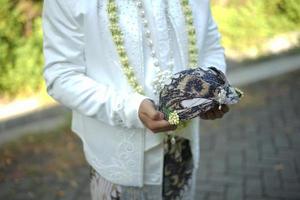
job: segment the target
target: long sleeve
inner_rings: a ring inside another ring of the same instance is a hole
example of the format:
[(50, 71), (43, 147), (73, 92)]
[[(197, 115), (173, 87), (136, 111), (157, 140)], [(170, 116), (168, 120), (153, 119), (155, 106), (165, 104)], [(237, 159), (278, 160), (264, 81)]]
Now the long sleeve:
[[(48, 94), (65, 106), (82, 114), (113, 126), (119, 125), (129, 128), (145, 128), (138, 116), (138, 110), (141, 102), (147, 97), (134, 92), (130, 93), (121, 90), (117, 90), (107, 85), (100, 84), (86, 75), (86, 67), (84, 49), (83, 19), (75, 17), (69, 0), (44, 0), (43, 19), (45, 65), (43, 74), (46, 82), (47, 90)], [(105, 77), (105, 74), (100, 75)]]
[(225, 73), (226, 73), (226, 68), (227, 68), (225, 60), (224, 52), (224, 48), (221, 45), (221, 36), (218, 30), (218, 28), (214, 20), (212, 15), (211, 10), (209, 3), (208, 4), (208, 28), (206, 33), (207, 33), (204, 39), (205, 43), (203, 51), (203, 66), (207, 67), (214, 66), (216, 67)]

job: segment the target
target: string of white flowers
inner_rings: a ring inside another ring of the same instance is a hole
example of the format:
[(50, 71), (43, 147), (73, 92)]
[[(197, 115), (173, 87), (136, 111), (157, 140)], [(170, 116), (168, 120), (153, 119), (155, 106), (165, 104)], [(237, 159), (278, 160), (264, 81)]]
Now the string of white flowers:
[(187, 30), (188, 40), (188, 48), (189, 62), (188, 67), (193, 69), (197, 68), (198, 57), (199, 53), (198, 51), (197, 44), (196, 30), (194, 24), (193, 14), (192, 9), (189, 3), (189, 0), (181, 0), (181, 5), (183, 13), (185, 17), (185, 21)]
[(141, 85), (139, 84), (134, 72), (133, 68), (130, 63), (125, 47), (124, 42), (124, 36), (119, 25), (119, 19), (117, 6), (115, 0), (109, 0), (107, 8), (109, 20), (110, 23), (109, 26), (112, 36), (113, 39), (116, 46), (117, 51), (120, 58), (120, 61), (122, 65), (123, 69), (123, 71), (130, 85), (137, 93), (144, 94), (144, 91)]

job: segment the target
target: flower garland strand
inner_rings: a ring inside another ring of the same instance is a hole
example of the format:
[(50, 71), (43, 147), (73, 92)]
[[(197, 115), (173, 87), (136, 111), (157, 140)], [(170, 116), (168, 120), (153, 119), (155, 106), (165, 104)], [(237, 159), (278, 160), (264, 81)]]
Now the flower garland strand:
[(124, 36), (119, 26), (119, 19), (117, 6), (115, 0), (109, 0), (107, 8), (109, 20), (110, 22), (109, 26), (112, 36), (114, 42), (116, 46), (117, 52), (120, 58), (120, 61), (123, 67), (123, 71), (130, 85), (134, 90), (135, 91), (140, 94), (144, 94), (144, 91), (141, 85), (139, 84), (134, 72), (134, 70), (129, 61), (129, 59), (127, 53), (125, 49), (124, 40)]
[(192, 9), (189, 3), (189, 0), (181, 0), (181, 5), (183, 13), (185, 17), (185, 21), (187, 30), (188, 40), (188, 48), (189, 62), (188, 67), (192, 69), (193, 69), (197, 68), (198, 58), (199, 51), (198, 53), (197, 43), (196, 30), (197, 29), (195, 29), (193, 16)]

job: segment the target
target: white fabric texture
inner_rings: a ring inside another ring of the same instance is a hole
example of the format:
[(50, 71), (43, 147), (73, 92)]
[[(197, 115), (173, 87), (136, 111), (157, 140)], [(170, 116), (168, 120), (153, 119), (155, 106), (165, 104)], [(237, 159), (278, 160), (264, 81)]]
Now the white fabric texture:
[[(165, 133), (155, 134), (146, 129), (138, 116), (138, 109), (141, 102), (146, 98), (154, 99), (149, 83), (153, 74), (145, 43), (142, 34), (142, 28), (134, 1), (128, 0), (116, 0), (120, 10), (120, 25), (125, 37), (125, 46), (139, 82), (145, 89), (147, 95), (141, 95), (133, 91), (129, 85), (122, 71), (122, 67), (108, 28), (108, 21), (106, 9), (107, 0), (45, 0), (43, 14), (44, 46), (45, 63), (44, 74), (48, 93), (59, 102), (72, 110), (72, 129), (82, 140), (86, 160), (98, 173), (111, 182), (122, 185), (142, 187), (145, 183), (159, 184), (162, 176), (161, 168), (153, 167), (144, 167), (155, 163), (162, 167), (163, 157), (161, 145)], [(226, 68), (224, 56), (224, 50), (220, 44), (220, 35), (211, 15), (209, 0), (190, 0), (193, 12), (197, 34), (199, 53), (199, 66), (205, 67), (214, 66), (225, 72)], [(171, 0), (169, 4), (169, 10), (173, 31), (174, 43), (171, 45), (175, 53), (176, 65), (175, 72), (186, 69), (188, 57), (187, 52), (187, 37), (179, 0)], [(165, 39), (161, 33), (167, 31), (161, 20), (165, 17), (158, 15), (164, 13), (159, 10), (163, 0), (145, 0), (146, 10), (151, 11), (149, 17), (154, 25), (152, 31), (156, 38), (156, 46), (164, 45)], [(188, 128), (176, 132), (184, 137), (190, 139), (196, 169), (199, 161), (199, 119), (194, 119)], [(160, 55), (165, 55), (168, 48), (159, 48)], [(147, 179), (153, 175), (161, 178), (153, 180)], [(153, 152), (153, 148), (160, 148)]]

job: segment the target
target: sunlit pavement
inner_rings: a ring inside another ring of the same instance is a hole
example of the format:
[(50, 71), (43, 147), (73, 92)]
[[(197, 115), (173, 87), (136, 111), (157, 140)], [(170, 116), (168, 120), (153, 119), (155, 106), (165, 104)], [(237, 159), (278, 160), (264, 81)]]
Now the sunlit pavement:
[[(252, 84), (242, 88), (245, 93), (245, 97), (239, 105), (231, 106), (231, 111), (222, 120), (208, 121), (202, 121), (201, 134), (201, 160), (197, 188), (197, 200), (210, 200), (214, 199), (227, 200), (300, 200), (300, 91), (300, 70), (295, 72)], [(51, 200), (57, 199), (76, 200), (89, 200), (89, 185), (88, 168), (83, 156), (81, 143), (77, 137), (68, 131), (61, 130), (62, 134), (50, 135), (52, 134), (39, 135), (37, 139), (27, 138), (23, 144), (10, 147), (6, 147), (0, 151), (0, 200), (28, 199)]]

